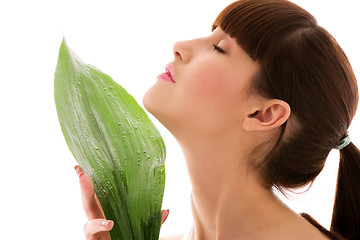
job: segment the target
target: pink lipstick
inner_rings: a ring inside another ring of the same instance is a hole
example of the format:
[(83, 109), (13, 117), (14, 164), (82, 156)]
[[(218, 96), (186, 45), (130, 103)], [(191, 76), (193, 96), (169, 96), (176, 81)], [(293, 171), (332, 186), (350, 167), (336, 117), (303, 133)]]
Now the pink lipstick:
[(159, 76), (158, 74), (158, 78), (162, 79), (162, 80), (170, 82), (175, 83), (175, 78), (173, 72), (172, 66), (171, 64), (167, 64), (165, 68), (165, 72), (160, 74)]

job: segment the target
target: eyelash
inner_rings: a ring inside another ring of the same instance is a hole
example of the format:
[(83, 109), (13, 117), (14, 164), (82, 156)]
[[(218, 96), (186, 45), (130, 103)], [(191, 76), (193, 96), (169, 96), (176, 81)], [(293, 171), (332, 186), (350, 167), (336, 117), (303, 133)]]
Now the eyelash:
[(213, 45), (214, 51), (216, 51), (220, 53), (225, 54), (225, 51), (221, 48), (218, 46), (214, 44)]

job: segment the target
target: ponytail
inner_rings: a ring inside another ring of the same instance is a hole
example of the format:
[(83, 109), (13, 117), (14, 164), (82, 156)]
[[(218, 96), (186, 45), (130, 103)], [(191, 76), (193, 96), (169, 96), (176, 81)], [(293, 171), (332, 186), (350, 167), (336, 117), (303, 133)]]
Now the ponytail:
[(348, 240), (360, 240), (360, 151), (352, 142), (349, 145), (340, 150), (340, 166), (339, 166), (337, 183), (333, 213), (330, 231), (339, 234)]

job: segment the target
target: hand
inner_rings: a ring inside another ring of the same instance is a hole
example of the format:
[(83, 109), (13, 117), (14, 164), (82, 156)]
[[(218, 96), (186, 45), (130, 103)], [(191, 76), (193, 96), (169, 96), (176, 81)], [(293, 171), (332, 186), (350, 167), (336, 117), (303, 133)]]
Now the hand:
[[(81, 190), (82, 204), (86, 215), (89, 221), (84, 225), (84, 229), (85, 239), (90, 240), (110, 240), (110, 236), (109, 231), (113, 228), (114, 222), (110, 220), (106, 220), (103, 210), (99, 201), (94, 191), (93, 185), (91, 181), (89, 176), (84, 173), (78, 164), (75, 168), (76, 172), (79, 177), (80, 188)], [(161, 226), (169, 214), (169, 210), (161, 210)]]

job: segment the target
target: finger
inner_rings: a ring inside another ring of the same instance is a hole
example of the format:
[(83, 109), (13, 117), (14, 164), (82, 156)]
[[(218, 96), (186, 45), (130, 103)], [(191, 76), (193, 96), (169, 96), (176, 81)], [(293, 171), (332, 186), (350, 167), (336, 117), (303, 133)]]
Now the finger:
[[(74, 167), (78, 176), (82, 173), (83, 173), (83, 172), (82, 168), (78, 165), (77, 165)], [(95, 193), (94, 193), (96, 201), (100, 209), (103, 216), (104, 216), (104, 213), (99, 200), (98, 199)]]
[(79, 176), (81, 172), (83, 172), (82, 168), (78, 165), (77, 165), (74, 167), (78, 176)]
[(81, 171), (79, 178), (83, 207), (88, 220), (90, 220), (98, 218), (105, 218), (102, 210), (94, 192), (93, 184), (92, 183), (89, 176)]
[[(74, 167), (77, 175), (80, 175), (83, 171), (81, 167), (79, 166), (81, 165), (77, 165)], [(103, 214), (104, 217), (104, 210), (102, 208), (99, 200), (95, 193), (94, 193), (96, 201), (97, 202), (102, 214)]]
[(161, 225), (164, 223), (167, 218), (169, 214), (169, 209), (167, 210), (162, 210), (161, 213)]
[(114, 222), (110, 220), (102, 219), (95, 219), (91, 220), (84, 225), (84, 230), (85, 236), (89, 239), (94, 235), (99, 233), (109, 231), (113, 228), (114, 224)]

